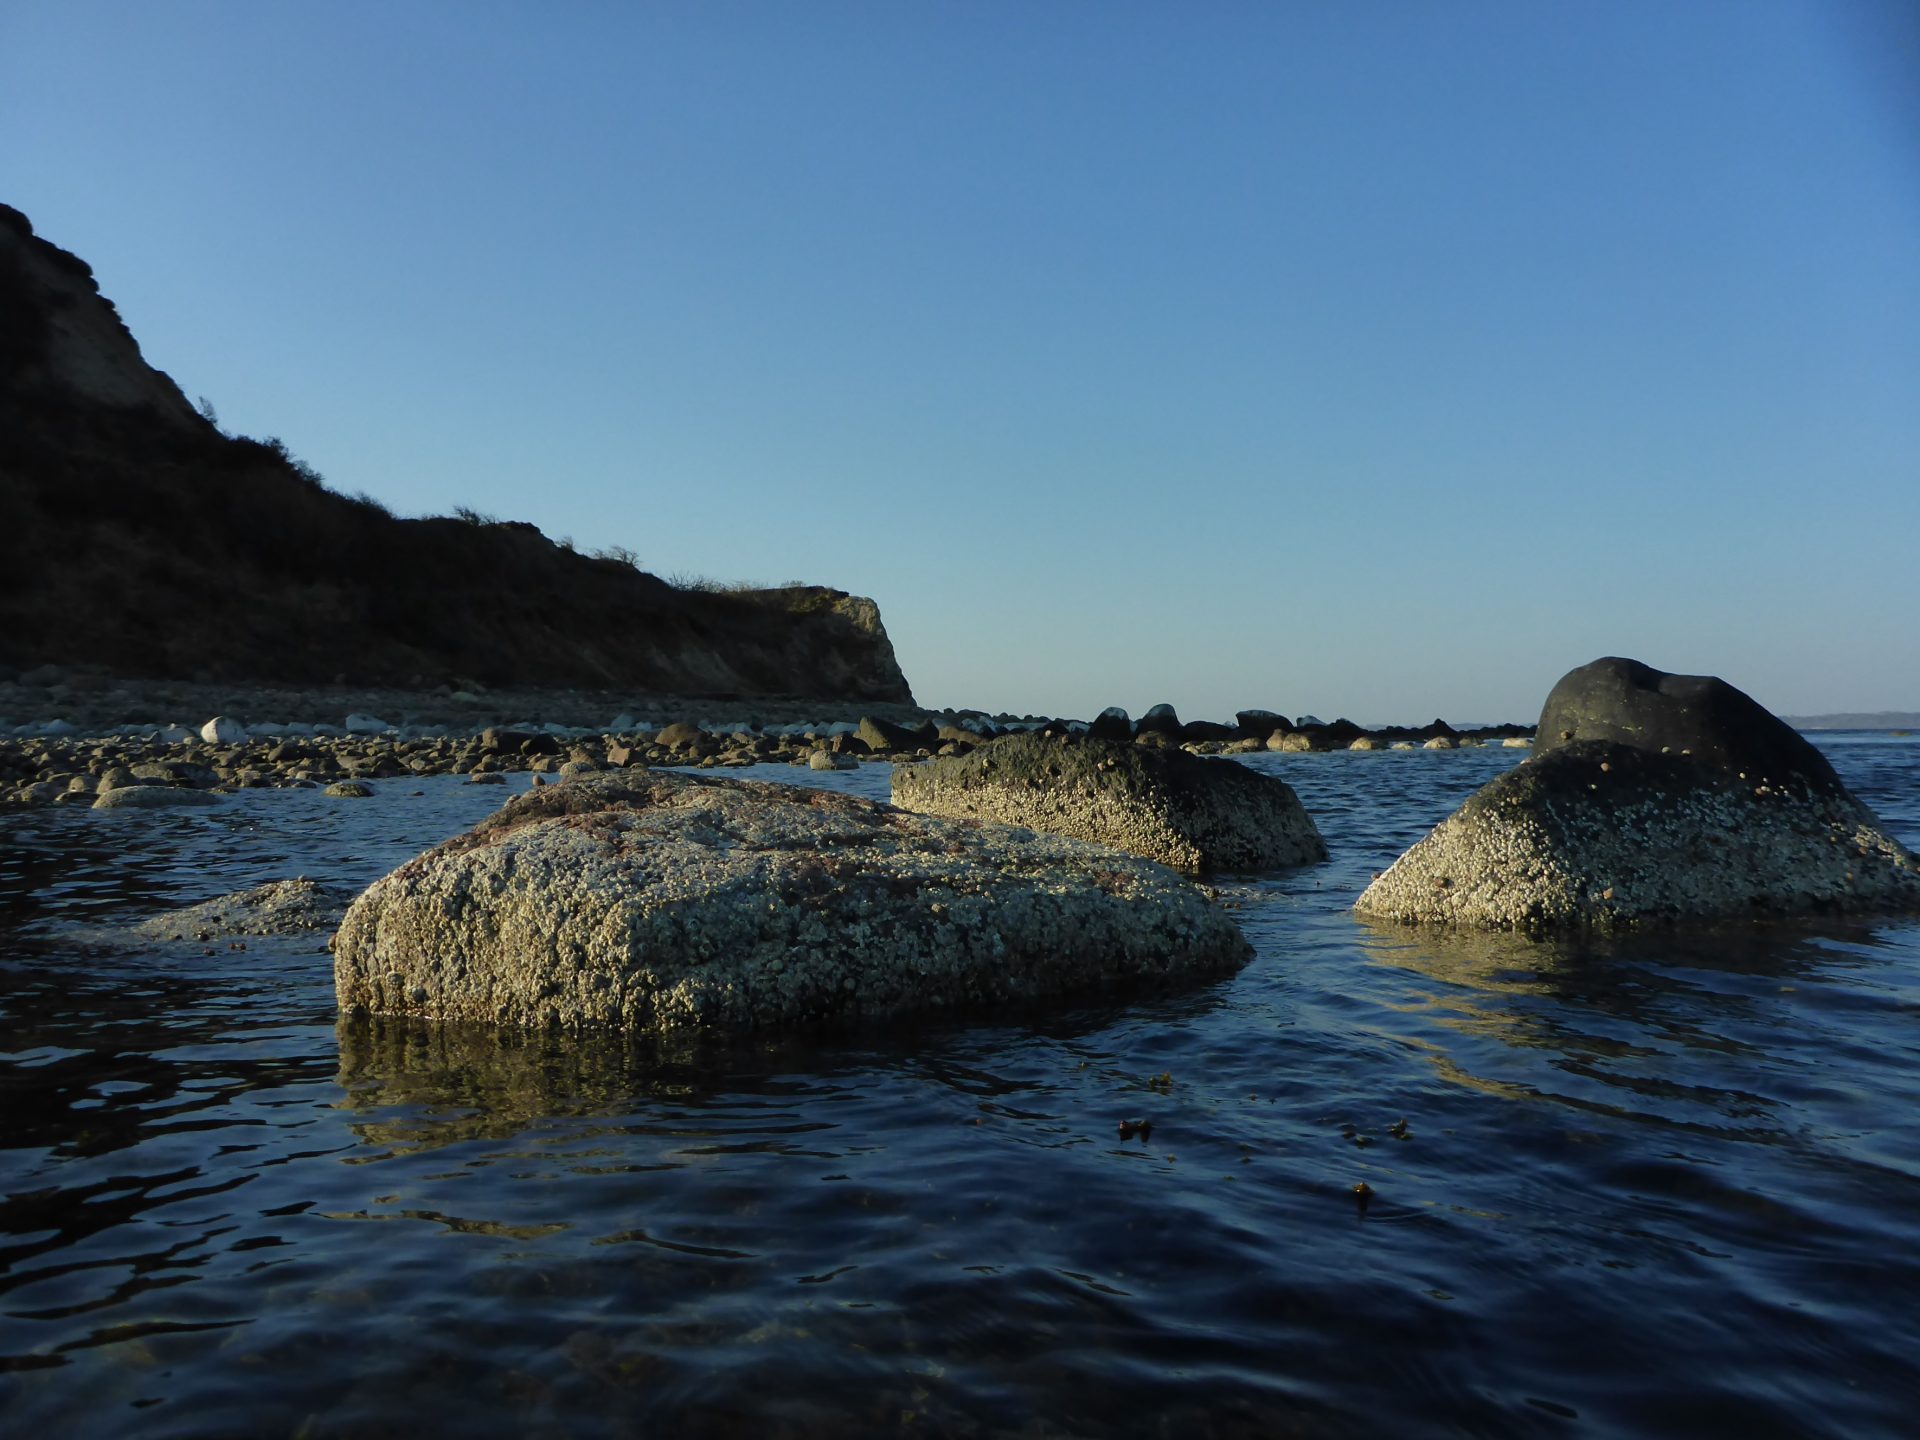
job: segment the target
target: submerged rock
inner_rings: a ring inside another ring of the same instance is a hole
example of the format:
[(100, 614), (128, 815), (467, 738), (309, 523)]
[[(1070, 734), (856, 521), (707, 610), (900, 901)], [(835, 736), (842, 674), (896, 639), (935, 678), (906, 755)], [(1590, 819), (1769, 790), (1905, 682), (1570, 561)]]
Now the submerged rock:
[(220, 797), (207, 791), (174, 786), (137, 784), (101, 791), (94, 800), (91, 809), (138, 809), (206, 807), (222, 804)]
[(400, 867), (368, 889), (349, 910), (335, 939), (336, 990), (342, 1010), (519, 1024), (618, 1025), (667, 1033), (774, 1028), (1006, 1005), (1143, 978), (1218, 973), (1242, 964), (1249, 950), (1230, 918), (1201, 891), (1159, 866), (1070, 840), (904, 813), (856, 796), (661, 771), (593, 775), (518, 797), (480, 825)]
[(1135, 734), (1161, 734), (1171, 738), (1177, 738), (1182, 726), (1174, 706), (1168, 702), (1153, 705), (1140, 719), (1135, 726)]
[(140, 922), (134, 933), (150, 939), (208, 939), (232, 936), (264, 936), (291, 935), (336, 927), (353, 897), (352, 891), (301, 878), (271, 882), (248, 890), (226, 895)]
[(1288, 784), (1234, 762), (1083, 737), (1007, 736), (966, 755), (895, 767), (891, 778), (894, 804), (915, 812), (994, 820), (1113, 846), (1188, 872), (1263, 870), (1324, 860), (1328, 853), (1319, 832)]
[(1920, 862), (1884, 831), (1870, 810), (1848, 792), (1819, 751), (1750, 698), (1718, 678), (1668, 675), (1630, 660), (1606, 659), (1572, 672), (1555, 687), (1544, 708), (1536, 755), (1478, 791), (1367, 888), (1354, 909), (1390, 920), (1543, 933), (1744, 917), (1920, 910)]

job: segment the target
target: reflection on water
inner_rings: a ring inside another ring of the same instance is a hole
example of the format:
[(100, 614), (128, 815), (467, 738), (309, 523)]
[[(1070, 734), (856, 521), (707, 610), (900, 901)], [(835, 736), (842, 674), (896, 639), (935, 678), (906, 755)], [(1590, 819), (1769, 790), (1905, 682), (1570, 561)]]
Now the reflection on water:
[[(1188, 993), (841, 1040), (700, 1050), (609, 1034), (583, 1038), (335, 1017), (328, 959), (311, 938), (227, 947), (104, 943), (102, 927), (290, 873), (357, 886), (500, 800), (435, 781), (349, 805), (267, 794), (124, 834), (82, 811), (7, 816), (0, 839), (0, 1283), (0, 1401), (10, 1432), (126, 1436), (509, 1434), (1179, 1433), (1185, 1435), (1905, 1434), (1918, 1404), (1920, 1220), (1920, 925), (1723, 932), (1547, 946), (1363, 926), (1345, 908), (1370, 876), (1514, 754), (1464, 751), (1255, 758), (1296, 786), (1335, 850), (1331, 863), (1230, 889), (1258, 957), (1243, 973)], [(1920, 747), (1835, 747), (1836, 763), (1912, 842), (1920, 825)], [(883, 795), (883, 769), (807, 778)]]

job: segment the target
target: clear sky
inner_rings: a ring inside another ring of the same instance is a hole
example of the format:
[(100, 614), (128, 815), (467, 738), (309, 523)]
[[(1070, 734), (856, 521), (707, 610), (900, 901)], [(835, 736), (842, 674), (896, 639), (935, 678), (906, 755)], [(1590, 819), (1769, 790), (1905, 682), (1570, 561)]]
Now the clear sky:
[(1072, 714), (1171, 700), (1191, 719), (1253, 706), (1370, 721), (1530, 719), (1562, 671), (1608, 652), (1728, 678), (1780, 712), (1920, 707), (1920, 8), (1907, 0), (1200, 4), (1044, 3), (305, 4), (8, 0), (0, 9), (0, 196), (93, 266), (152, 360), (238, 432), (281, 437), (341, 490), (370, 492), (404, 515), (476, 507), (591, 546), (629, 545), (654, 572), (826, 583), (875, 597), (922, 703)]

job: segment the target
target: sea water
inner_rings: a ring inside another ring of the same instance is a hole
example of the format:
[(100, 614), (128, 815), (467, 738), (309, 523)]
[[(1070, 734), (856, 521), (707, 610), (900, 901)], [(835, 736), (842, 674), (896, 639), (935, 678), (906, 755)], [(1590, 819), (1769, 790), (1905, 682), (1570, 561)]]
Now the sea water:
[[(492, 809), (504, 794), (447, 779), (385, 781), (371, 801), (246, 791), (209, 813), (26, 811), (0, 818), (0, 1414), (6, 1435), (373, 1437), (435, 1435), (1899, 1436), (1920, 1430), (1920, 921), (1744, 928), (1582, 946), (1445, 938), (1361, 924), (1347, 908), (1369, 877), (1521, 752), (1491, 749), (1252, 757), (1293, 784), (1328, 838), (1330, 863), (1223, 888), (1257, 953), (1236, 977), (1169, 995), (1090, 997), (1063, 1009), (823, 1042), (687, 1054), (616, 1036), (511, 1036), (371, 1021), (337, 1025), (325, 937), (128, 943), (126, 926), (168, 908), (293, 874), (357, 887)], [(1818, 737), (1843, 777), (1909, 846), (1920, 844), (1920, 743), (1846, 735)], [(885, 798), (884, 766), (843, 774), (746, 770)]]

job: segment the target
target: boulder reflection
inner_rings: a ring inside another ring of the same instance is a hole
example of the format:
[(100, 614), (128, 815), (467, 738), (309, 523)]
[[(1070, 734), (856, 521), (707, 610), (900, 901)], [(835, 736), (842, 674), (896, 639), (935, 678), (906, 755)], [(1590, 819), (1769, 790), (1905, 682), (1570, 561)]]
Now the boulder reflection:
[(1802, 1045), (1817, 1044), (1822, 1016), (1800, 987), (1815, 991), (1837, 970), (1878, 963), (1873, 953), (1887, 944), (1873, 925), (1723, 927), (1536, 942), (1509, 933), (1418, 929), (1355, 917), (1357, 943), (1369, 961), (1434, 982), (1404, 997), (1395, 1008), (1422, 1016), (1438, 1028), (1416, 1042), (1428, 1049), (1435, 1071), (1450, 1082), (1509, 1098), (1553, 1100), (1632, 1118), (1733, 1131), (1758, 1139), (1776, 1131), (1784, 1102), (1776, 1093), (1780, 1063)]
[(666, 1042), (645, 1034), (528, 1030), (383, 1017), (343, 1017), (338, 1024), (340, 1107), (362, 1118), (352, 1126), (361, 1140), (399, 1151), (429, 1149), (476, 1139), (507, 1139), (554, 1117), (629, 1114), (639, 1099), (690, 1100), (707, 1092), (712, 1059), (691, 1042)]

